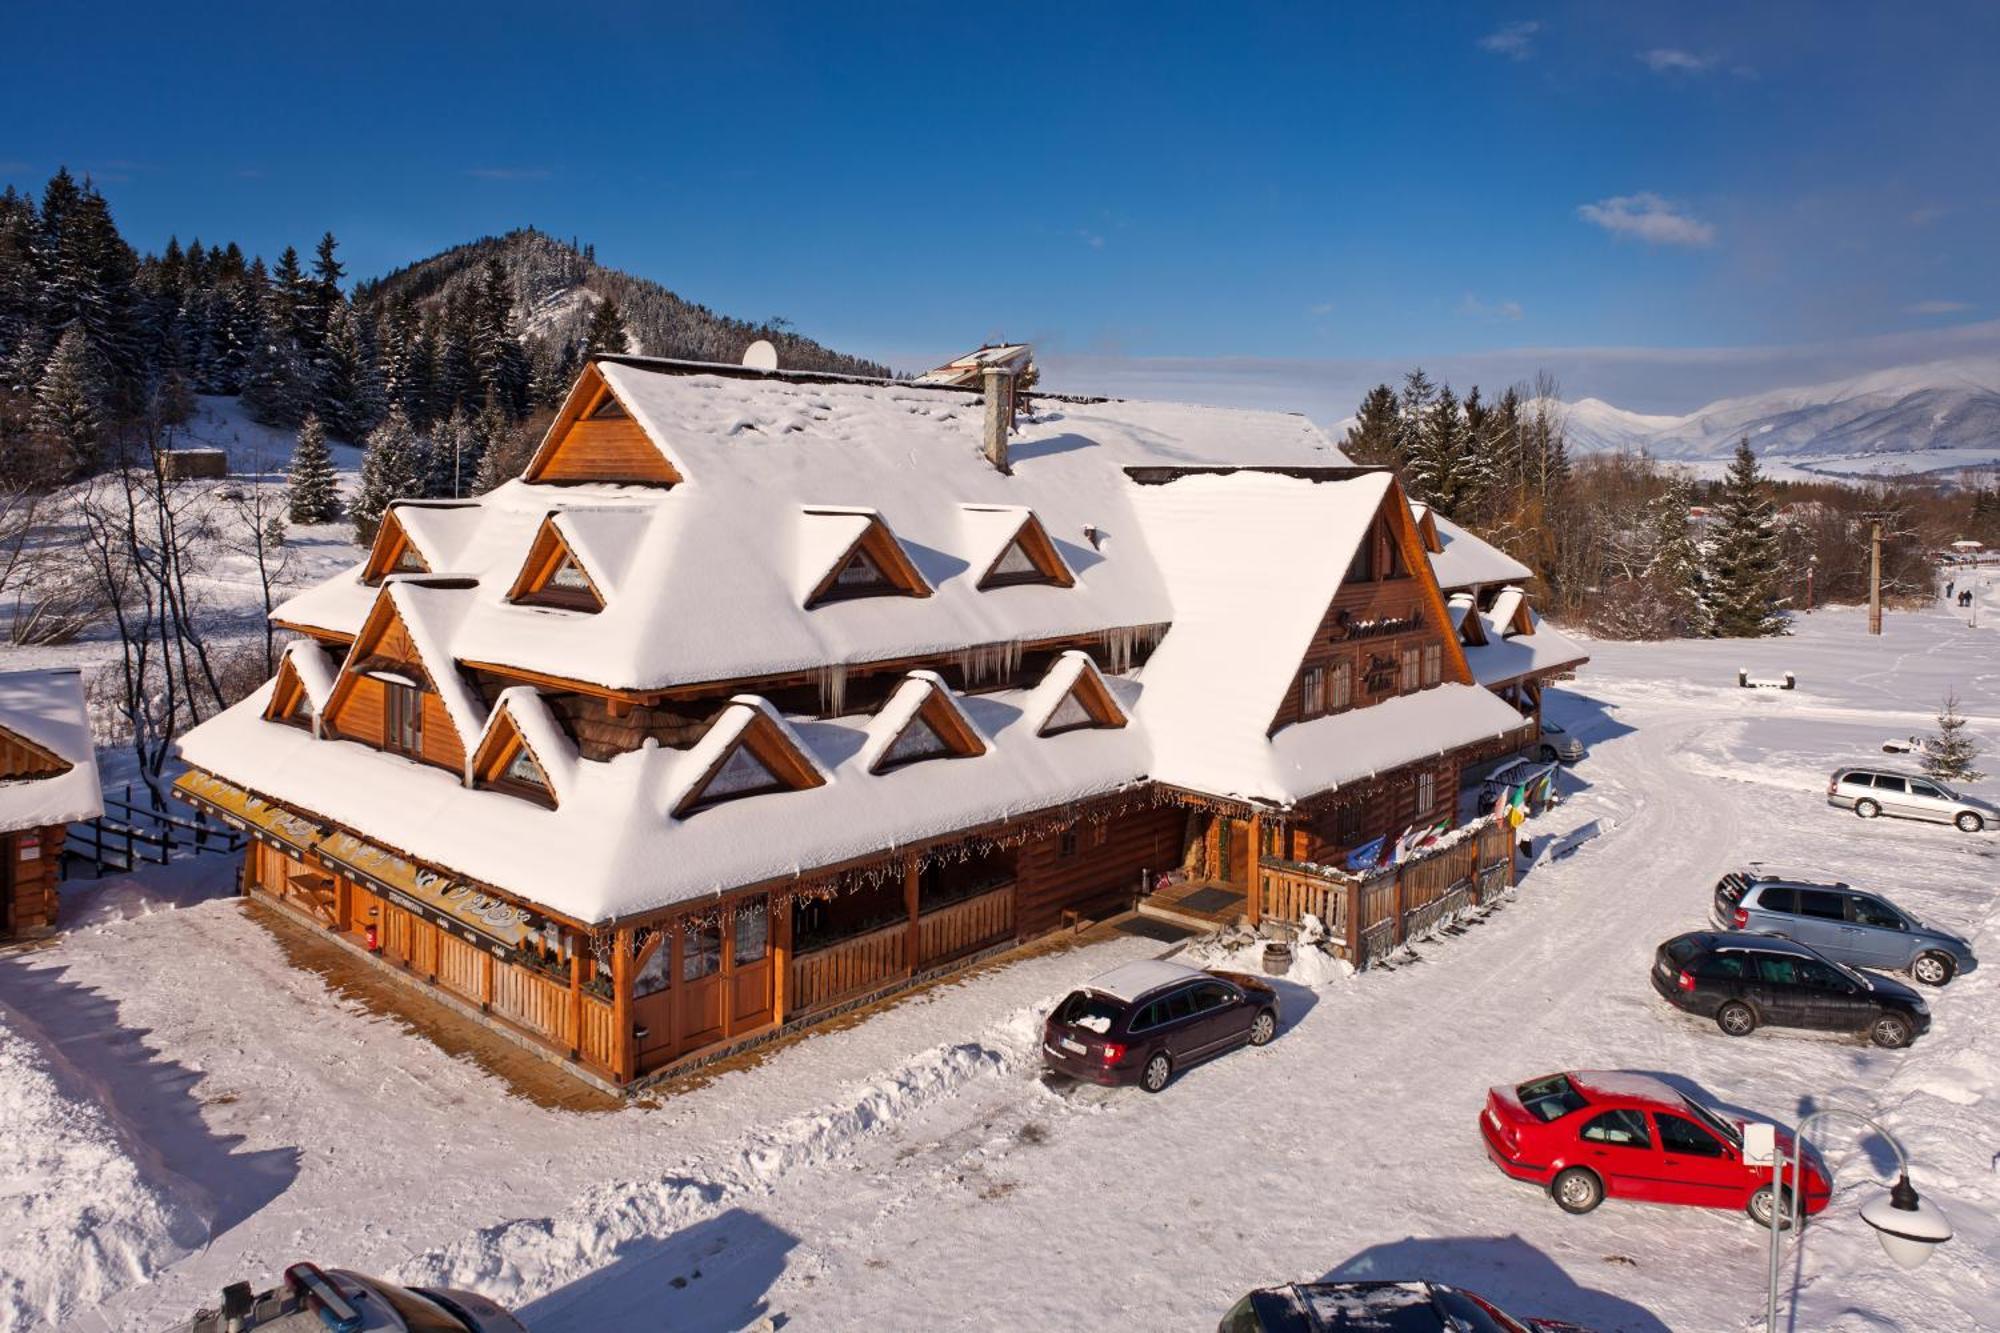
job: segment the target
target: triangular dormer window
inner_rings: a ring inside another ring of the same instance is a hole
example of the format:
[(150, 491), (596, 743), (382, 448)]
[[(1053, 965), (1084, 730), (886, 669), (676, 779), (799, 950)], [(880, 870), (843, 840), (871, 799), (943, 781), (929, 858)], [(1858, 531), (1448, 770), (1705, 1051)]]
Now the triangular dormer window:
[(807, 508), (802, 516), (801, 547), (803, 604), (809, 609), (833, 601), (890, 596), (927, 597), (933, 591), (878, 514), (871, 510)]
[(762, 699), (740, 695), (715, 723), (716, 728), (737, 727), (722, 754), (715, 759), (672, 808), (678, 818), (718, 803), (767, 792), (802, 790), (825, 784), (827, 776), (801, 749), (797, 738)]
[(1094, 726), (1097, 722), (1073, 691), (1066, 696), (1052, 713), (1042, 730), (1044, 736), (1076, 728)]
[(550, 788), (546, 774), (525, 745), (520, 745), (503, 771), (504, 780), (518, 783), (545, 791)]
[(543, 521), (510, 596), (518, 604), (592, 613), (604, 610), (605, 598), (558, 528), (554, 513)]
[(592, 590), (589, 581), (572, 558), (565, 554), (548, 576), (545, 586), (589, 594)]
[(396, 573), (425, 573), (430, 572), (422, 557), (411, 544), (405, 543), (394, 563), (393, 568)]
[(882, 766), (887, 767), (953, 753), (952, 749), (923, 718), (915, 717), (884, 753)]
[(596, 421), (624, 420), (629, 418), (629, 414), (619, 400), (607, 390), (588, 415), (588, 419)]
[[(1080, 654), (1065, 654), (1065, 658), (1081, 658), (1074, 678), (1040, 726), (1038, 734), (1045, 737), (1068, 731), (1092, 728), (1120, 728), (1126, 725), (1127, 718), (1092, 661)], [(1050, 673), (1066, 669), (1060, 660)]]
[(1003, 509), (966, 506), (969, 521), (984, 523), (995, 520), (1015, 523), (1012, 533), (978, 580), (978, 587), (983, 590), (1010, 585), (1034, 584), (1070, 587), (1075, 583), (1075, 577), (1036, 516), (1026, 509)]
[(986, 753), (986, 744), (942, 679), (930, 672), (913, 672), (882, 707), (872, 728), (876, 734), (869, 743), (869, 772), (878, 773), (907, 764), (938, 758), (973, 757)]
[(838, 594), (858, 595), (889, 589), (889, 582), (865, 550), (856, 549), (835, 575), (832, 591)]
[(1020, 581), (1041, 578), (1042, 572), (1027, 555), (1018, 541), (1012, 541), (993, 565), (987, 583)]

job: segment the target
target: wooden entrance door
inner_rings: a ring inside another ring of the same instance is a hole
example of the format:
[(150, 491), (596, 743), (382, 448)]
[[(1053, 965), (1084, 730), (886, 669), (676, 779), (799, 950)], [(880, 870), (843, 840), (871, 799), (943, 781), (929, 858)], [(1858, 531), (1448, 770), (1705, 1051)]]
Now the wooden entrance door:
[(774, 999), (774, 965), (771, 951), (769, 902), (764, 895), (737, 902), (730, 911), (728, 986), (730, 997), (730, 1035), (760, 1027), (772, 1019)]
[(635, 1031), (635, 1068), (642, 1073), (673, 1059), (678, 1049), (674, 1013), (673, 967), (675, 952), (670, 931), (655, 933), (634, 961), (632, 1019)]
[(680, 1050), (685, 1051), (720, 1040), (725, 1034), (725, 1010), (728, 998), (727, 981), (723, 974), (725, 919), (719, 918), (703, 924), (684, 922), (674, 931), (680, 959), (675, 981), (680, 987), (679, 1020)]

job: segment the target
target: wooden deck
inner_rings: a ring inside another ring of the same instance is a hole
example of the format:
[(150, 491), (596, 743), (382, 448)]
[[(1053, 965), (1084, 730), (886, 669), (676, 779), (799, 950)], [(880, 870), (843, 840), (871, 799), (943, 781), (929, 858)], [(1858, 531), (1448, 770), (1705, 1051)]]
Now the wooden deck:
[(1247, 912), (1247, 894), (1243, 888), (1220, 881), (1201, 879), (1177, 883), (1141, 898), (1136, 909), (1141, 916), (1170, 922), (1203, 932), (1236, 924)]

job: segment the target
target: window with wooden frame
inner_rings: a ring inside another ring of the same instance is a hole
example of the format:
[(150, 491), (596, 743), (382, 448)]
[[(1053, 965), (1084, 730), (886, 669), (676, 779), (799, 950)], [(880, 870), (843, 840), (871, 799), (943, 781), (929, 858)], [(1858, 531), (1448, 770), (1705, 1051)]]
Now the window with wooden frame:
[(68, 773), (74, 765), (46, 747), (10, 729), (0, 727), (0, 781), (44, 779)]
[(982, 590), (1015, 585), (1073, 586), (1075, 578), (1037, 517), (1029, 512), (1020, 527), (978, 581), (977, 587)]
[(679, 801), (674, 813), (682, 818), (726, 801), (777, 791), (801, 790), (822, 785), (825, 779), (766, 713), (756, 712), (725, 752)]
[(1425, 645), (1422, 649), (1421, 670), (1422, 687), (1427, 688), (1441, 683), (1442, 663), (1442, 652), (1441, 645), (1433, 643)]
[(1401, 654), (1399, 688), (1404, 691), (1412, 691), (1420, 688), (1421, 672), (1421, 654), (1417, 647), (1403, 649)]
[(599, 396), (596, 402), (585, 415), (585, 419), (595, 421), (629, 420), (631, 416), (620, 401), (607, 388)]
[(1427, 814), (1433, 809), (1436, 803), (1435, 786), (1435, 777), (1430, 771), (1418, 774), (1416, 785), (1416, 813), (1420, 816)]
[(1077, 830), (1073, 827), (1063, 831), (1059, 836), (1058, 847), (1058, 856), (1066, 858), (1076, 855), (1079, 845)]
[(604, 597), (557, 527), (554, 514), (544, 519), (510, 595), (510, 600), (519, 604), (596, 614), (605, 607)]
[(409, 537), (396, 508), (392, 507), (383, 515), (362, 573), (362, 582), (369, 586), (378, 586), (388, 574), (420, 574), (432, 572), (428, 562)]
[[(864, 528), (804, 600), (808, 609), (832, 602), (882, 596), (929, 597), (932, 591), (891, 532), (877, 515), (867, 514)], [(844, 511), (807, 511), (808, 520), (843, 517)]]
[(1306, 669), (1301, 675), (1300, 684), (1299, 710), (1302, 718), (1314, 718), (1326, 713), (1326, 673), (1323, 667), (1315, 666)]
[(1353, 702), (1354, 668), (1352, 662), (1342, 661), (1332, 666), (1328, 696), (1328, 711), (1335, 712), (1351, 707)]
[(1373, 582), (1376, 578), (1376, 543), (1372, 529), (1361, 538), (1344, 580), (1348, 584)]
[(733, 961), (739, 967), (763, 961), (768, 949), (768, 920), (769, 908), (767, 896), (761, 895), (740, 901), (733, 907)]
[(719, 973), (722, 962), (722, 928), (719, 919), (701, 924), (688, 924), (683, 927), (681, 937), (682, 958), (681, 979), (686, 982), (693, 982)]
[(900, 689), (926, 688), (924, 700), (872, 765), (870, 771), (878, 773), (909, 764), (937, 758), (974, 757), (985, 753), (987, 747), (940, 685), (912, 680)]
[(1409, 577), (1410, 571), (1403, 554), (1402, 546), (1391, 526), (1386, 522), (1377, 524), (1376, 532), (1381, 551), (1381, 561), (1382, 577), (1386, 580), (1395, 580)]
[(1127, 725), (1126, 716), (1094, 668), (1085, 666), (1040, 727), (1038, 735), (1048, 737), (1075, 730), (1094, 728), (1118, 728)]
[(1342, 807), (1336, 812), (1335, 825), (1335, 843), (1342, 848), (1349, 848), (1362, 842), (1365, 825), (1365, 808), (1359, 801)]
[(377, 675), (383, 686), (384, 704), (384, 748), (419, 760), (423, 754), (423, 692), (416, 684), (390, 680)]

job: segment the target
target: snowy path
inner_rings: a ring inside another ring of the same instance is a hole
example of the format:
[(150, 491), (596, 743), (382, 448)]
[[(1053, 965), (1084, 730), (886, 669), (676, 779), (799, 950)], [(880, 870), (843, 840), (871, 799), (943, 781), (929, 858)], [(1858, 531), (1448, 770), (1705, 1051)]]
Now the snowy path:
[[(1804, 1105), (1834, 1100), (1886, 1118), (1915, 1155), (1918, 1185), (1950, 1209), (1961, 1237), (1914, 1277), (1888, 1270), (1857, 1216), (1871, 1157), (1844, 1136), (1829, 1141), (1841, 1188), (1832, 1213), (1808, 1231), (1800, 1330), (2000, 1329), (1999, 1054), (2000, 960), (1936, 995), (1937, 1028), (1909, 1052), (1883, 1052), (1843, 1039), (1764, 1033), (1736, 1043), (1658, 1003), (1645, 976), (1657, 940), (1700, 924), (1720, 871), (1754, 858), (1874, 884), (2000, 959), (2000, 838), (1840, 815), (1823, 804), (1824, 773), (1917, 726), (1949, 683), (1976, 718), (2000, 718), (2000, 662), (1991, 633), (1938, 614), (1893, 618), (1890, 639), (1866, 641), (1855, 614), (1822, 614), (1780, 644), (1607, 645), (1558, 710), (1593, 746), (1571, 800), (1539, 835), (1594, 822), (1601, 832), (1568, 859), (1536, 866), (1516, 900), (1392, 970), (1287, 993), (1288, 1029), (1274, 1045), (1191, 1070), (1164, 1094), (1049, 1091), (1035, 1075), (1036, 1007), (1093, 971), (1154, 948), (1139, 939), (1038, 958), (940, 989), (650, 1108), (590, 1116), (540, 1110), (379, 1016), (336, 1005), (228, 900), (85, 927), (49, 950), (0, 959), (0, 1003), (38, 1014), (44, 1055), (105, 1099), (112, 1124), (141, 1127), (145, 1169), (199, 1181), (217, 1201), (212, 1242), (70, 1322), (76, 1328), (156, 1329), (236, 1277), (269, 1275), (297, 1257), (472, 1284), (521, 1304), (537, 1332), (607, 1328), (736, 1329), (768, 1311), (801, 1328), (1203, 1328), (1248, 1286), (1331, 1273), (1448, 1276), (1518, 1309), (1618, 1330), (1749, 1329), (1762, 1297), (1761, 1234), (1735, 1215), (1614, 1203), (1580, 1220), (1490, 1168), (1474, 1125), (1485, 1087), (1568, 1067), (1627, 1067), (1680, 1077), (1734, 1111), (1795, 1118)], [(1732, 689), (1736, 667), (1801, 674), (1792, 694)], [(44, 1278), (75, 1259), (51, 1252), (28, 1260)], [(1990, 755), (2000, 728), (1979, 722)]]

